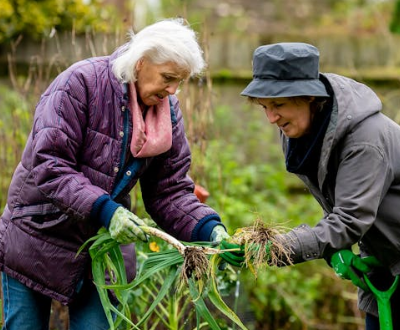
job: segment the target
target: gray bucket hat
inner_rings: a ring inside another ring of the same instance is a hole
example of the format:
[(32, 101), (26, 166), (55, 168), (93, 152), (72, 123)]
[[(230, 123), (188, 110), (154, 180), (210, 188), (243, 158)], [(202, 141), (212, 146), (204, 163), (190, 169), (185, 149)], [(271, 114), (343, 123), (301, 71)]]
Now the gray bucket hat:
[(259, 47), (254, 51), (253, 58), (253, 79), (246, 88), (242, 91), (241, 95), (258, 98), (271, 98), (301, 96), (305, 95), (312, 96), (328, 97), (329, 96), (324, 85), (319, 79), (319, 52), (317, 48), (309, 44), (303, 43), (278, 43)]

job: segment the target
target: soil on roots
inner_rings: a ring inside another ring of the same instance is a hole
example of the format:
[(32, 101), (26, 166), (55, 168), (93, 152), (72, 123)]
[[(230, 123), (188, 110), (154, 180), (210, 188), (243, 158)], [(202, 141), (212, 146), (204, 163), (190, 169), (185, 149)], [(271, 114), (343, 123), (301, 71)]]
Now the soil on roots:
[(240, 228), (236, 232), (232, 237), (232, 242), (240, 245), (244, 247), (245, 262), (247, 267), (257, 276), (258, 269), (264, 264), (272, 266), (291, 264), (290, 256), (291, 252), (290, 247), (284, 244), (278, 237), (285, 229), (274, 225), (266, 225), (258, 218), (252, 226)]
[(209, 260), (206, 254), (201, 247), (193, 246), (186, 246), (184, 254), (184, 261), (182, 267), (182, 278), (186, 283), (190, 277), (194, 276), (196, 280), (200, 280), (206, 277), (210, 271)]

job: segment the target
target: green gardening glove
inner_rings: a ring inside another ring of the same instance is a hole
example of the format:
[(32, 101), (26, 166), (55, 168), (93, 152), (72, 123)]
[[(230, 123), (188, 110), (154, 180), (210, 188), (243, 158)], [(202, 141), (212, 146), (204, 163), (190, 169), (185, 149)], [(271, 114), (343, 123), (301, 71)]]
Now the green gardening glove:
[(220, 244), (220, 247), (222, 250), (227, 249), (241, 249), (237, 251), (229, 251), (221, 253), (220, 256), (228, 263), (232, 265), (237, 267), (241, 267), (243, 266), (245, 262), (244, 247), (240, 245), (232, 243), (230, 243), (226, 240), (222, 240)]
[(340, 250), (332, 255), (330, 263), (335, 272), (340, 278), (345, 279), (351, 280), (353, 284), (365, 291), (369, 291), (368, 287), (365, 283), (363, 279), (363, 275), (371, 271), (373, 267), (380, 266), (379, 261), (374, 257), (370, 256), (365, 258), (361, 258), (360, 256), (356, 255), (350, 250)]
[(131, 243), (139, 239), (143, 241), (147, 242), (147, 237), (145, 233), (139, 226), (143, 226), (146, 225), (144, 221), (139, 218), (134, 214), (125, 208), (120, 206), (116, 210), (113, 215), (110, 221), (109, 230), (111, 237), (121, 244), (126, 244)]
[[(223, 240), (220, 245), (221, 249), (240, 249), (240, 251), (228, 251), (221, 254), (222, 258), (232, 265), (239, 267), (243, 266), (245, 259), (244, 246), (227, 242), (227, 241)], [(264, 258), (266, 262), (270, 261), (271, 257), (271, 250), (272, 242), (268, 241), (265, 245), (265, 254)], [(256, 244), (252, 244), (249, 248), (248, 253), (255, 255), (260, 248), (260, 245)]]

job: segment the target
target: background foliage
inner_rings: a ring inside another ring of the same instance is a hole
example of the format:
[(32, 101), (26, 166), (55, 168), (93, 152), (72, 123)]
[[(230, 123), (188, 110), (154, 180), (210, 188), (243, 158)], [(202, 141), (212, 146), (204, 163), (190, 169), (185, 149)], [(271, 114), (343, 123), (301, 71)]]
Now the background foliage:
[(60, 0), (43, 0), (39, 1), (25, 0), (2, 0), (0, 3), (0, 44), (14, 39), (20, 35), (39, 40), (46, 36), (51, 36), (54, 30), (61, 31), (69, 31), (73, 30), (77, 33), (87, 32), (88, 30), (102, 32), (107, 32), (114, 28), (117, 21), (115, 15), (115, 11), (111, 5), (103, 6), (101, 0), (92, 0), (90, 5), (86, 4), (81, 0), (72, 0), (68, 1)]
[[(305, 222), (312, 226), (321, 218), (321, 209), (296, 178), (286, 172), (275, 129), (267, 124), (263, 114), (258, 109), (239, 101), (240, 86), (234, 93), (236, 101), (228, 102), (226, 92), (207, 72), (203, 79), (186, 84), (179, 96), (185, 117), (185, 123), (193, 154), (193, 164), (190, 174), (196, 182), (204, 186), (211, 193), (207, 203), (218, 211), (231, 234), (236, 228), (251, 225), (257, 217), (272, 225), (279, 224), (289, 229)], [(223, 292), (227, 301), (237, 312), (246, 325), (252, 330), (287, 329), (331, 329), (354, 330), (362, 329), (362, 316), (356, 305), (356, 290), (349, 282), (338, 279), (323, 260), (282, 268), (265, 268), (256, 279), (248, 270), (240, 270), (230, 267), (223, 275)], [(45, 0), (39, 1), (17, 0), (0, 1), (0, 43), (11, 42), (20, 35), (29, 36), (38, 40), (49, 37), (53, 28), (59, 31), (106, 31), (112, 27), (116, 16), (99, 1), (92, 1), (89, 7), (79, 1)], [(31, 124), (33, 110), (39, 96), (52, 78), (46, 66), (36, 64), (25, 70), (12, 70), (10, 80), (0, 86), (0, 208), (4, 208), (9, 181), (22, 152)], [(331, 11), (323, 12), (317, 22), (310, 22), (310, 26), (318, 25), (320, 29), (347, 31), (345, 27), (366, 33), (373, 33), (388, 22), (388, 17), (393, 17), (393, 23), (398, 16), (392, 16), (394, 1), (352, 1), (326, 1)], [(162, 0), (162, 9), (166, 16), (181, 15), (196, 23), (212, 19), (199, 11), (189, 10), (195, 1)], [(131, 306), (133, 316), (145, 313), (153, 292), (163, 282), (161, 276), (132, 291)], [(190, 315), (190, 309), (182, 297), (164, 302), (164, 309), (159, 313), (173, 325), (178, 308), (188, 308), (186, 315)], [(241, 31), (234, 28), (239, 16), (234, 13), (216, 18), (220, 30)], [(139, 216), (147, 217), (141, 199), (139, 186), (132, 193), (135, 211)], [(199, 23), (194, 27), (199, 30), (207, 55), (207, 34), (210, 27)], [(143, 262), (151, 245), (141, 244), (138, 250), (139, 262)], [(232, 325), (221, 317), (221, 328), (233, 329)], [(299, 13), (290, 14), (282, 12), (287, 22), (294, 19)], [(388, 89), (390, 93), (382, 94), (384, 104), (386, 96), (399, 91)], [(161, 249), (166, 248), (161, 241), (154, 240)], [(71, 63), (65, 62), (60, 64), (59, 71)], [(242, 14), (242, 24), (251, 16)], [(270, 1), (278, 7), (281, 1)], [(236, 73), (230, 73), (230, 79), (234, 80)], [(151, 329), (150, 321), (143, 329)], [(375, 12), (376, 2), (380, 10)], [(239, 85), (244, 81), (234, 82)]]

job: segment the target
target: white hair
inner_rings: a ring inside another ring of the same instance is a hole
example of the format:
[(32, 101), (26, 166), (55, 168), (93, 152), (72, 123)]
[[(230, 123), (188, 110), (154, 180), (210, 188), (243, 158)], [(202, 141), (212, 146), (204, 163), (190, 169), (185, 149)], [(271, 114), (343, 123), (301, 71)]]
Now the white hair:
[(146, 58), (155, 64), (162, 64), (168, 62), (174, 62), (182, 69), (188, 72), (189, 76), (194, 76), (200, 74), (203, 70), (205, 66), (205, 62), (203, 58), (203, 52), (198, 43), (196, 33), (186, 25), (184, 25), (184, 19), (168, 19), (157, 22), (144, 28), (136, 34), (131, 33), (131, 41), (122, 47), (121, 53), (113, 62), (113, 72), (120, 81), (125, 82), (134, 82), (137, 80), (136, 75), (136, 63), (142, 58)]

